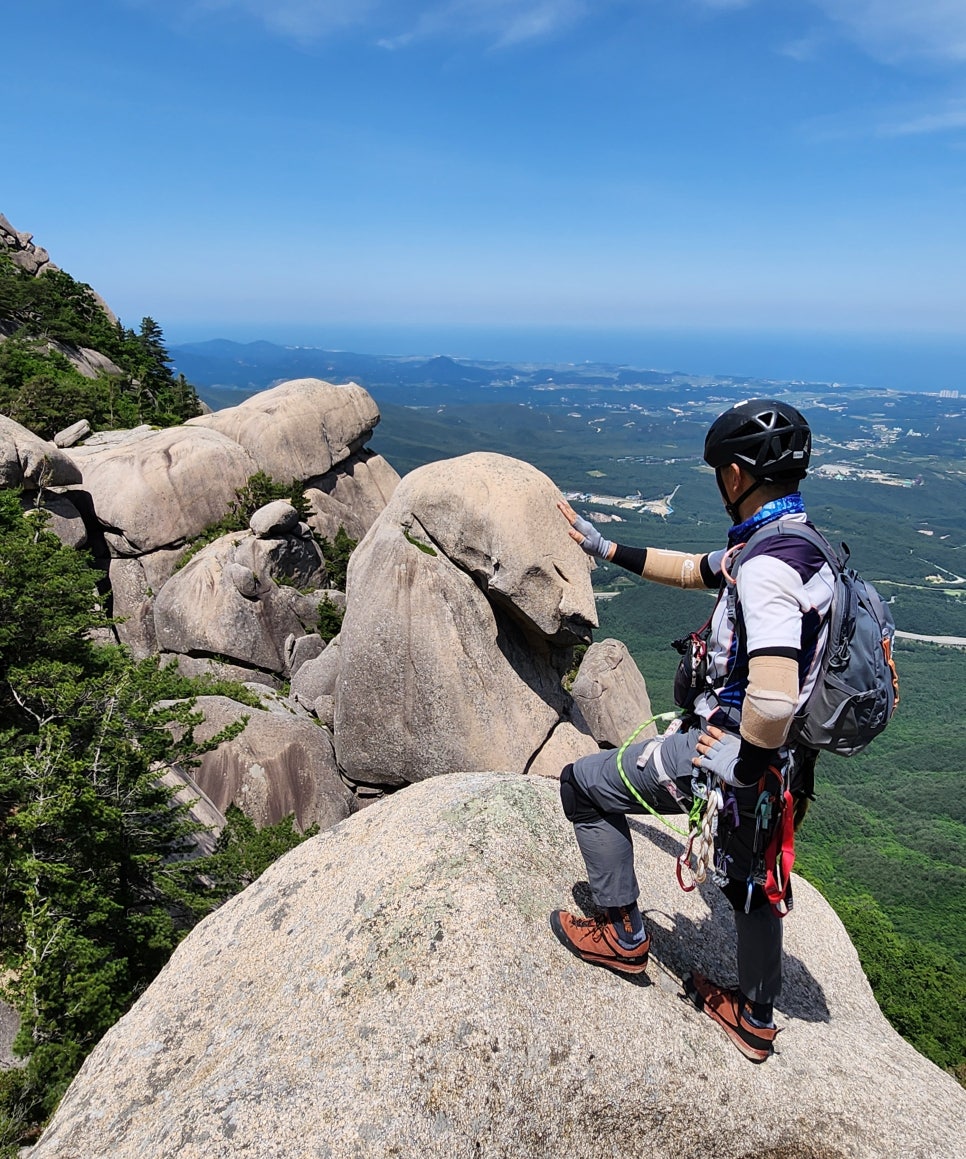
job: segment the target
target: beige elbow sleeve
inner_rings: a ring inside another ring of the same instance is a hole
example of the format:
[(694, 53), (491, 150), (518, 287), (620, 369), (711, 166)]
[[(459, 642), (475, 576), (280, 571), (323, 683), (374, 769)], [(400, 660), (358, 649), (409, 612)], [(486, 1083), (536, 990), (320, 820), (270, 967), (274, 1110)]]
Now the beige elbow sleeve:
[(701, 562), (705, 555), (658, 549), (648, 547), (642, 577), (652, 581), (682, 588), (702, 588), (706, 586), (701, 574)]
[(798, 664), (795, 659), (772, 656), (756, 656), (749, 660), (749, 679), (742, 710), (740, 732), (742, 737), (760, 748), (775, 749), (784, 744), (795, 713), (799, 692)]

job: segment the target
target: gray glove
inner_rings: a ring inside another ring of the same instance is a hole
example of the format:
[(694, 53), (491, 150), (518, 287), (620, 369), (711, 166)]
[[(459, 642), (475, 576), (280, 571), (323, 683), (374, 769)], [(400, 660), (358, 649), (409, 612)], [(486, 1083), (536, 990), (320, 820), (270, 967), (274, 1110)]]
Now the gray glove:
[(579, 546), (586, 553), (605, 560), (608, 553), (613, 547), (613, 543), (605, 539), (593, 524), (587, 520), (577, 515), (572, 527), (584, 537)]
[(742, 782), (736, 778), (735, 770), (739, 758), (741, 743), (740, 737), (732, 733), (725, 733), (721, 738), (713, 740), (707, 753), (698, 756), (695, 762), (697, 766), (714, 774), (722, 781), (732, 786), (742, 786)]

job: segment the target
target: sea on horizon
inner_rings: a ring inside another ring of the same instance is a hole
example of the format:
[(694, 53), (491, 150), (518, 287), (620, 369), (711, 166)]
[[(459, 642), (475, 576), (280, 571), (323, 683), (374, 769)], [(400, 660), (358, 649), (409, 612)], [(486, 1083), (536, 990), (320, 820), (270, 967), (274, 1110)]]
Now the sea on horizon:
[(861, 334), (801, 332), (645, 329), (556, 326), (384, 325), (226, 324), (173, 325), (166, 336), (172, 346), (219, 338), (242, 342), (262, 340), (288, 346), (309, 346), (379, 355), (438, 355), (477, 360), (551, 364), (596, 362), (629, 365), (643, 369), (783, 381), (837, 382), (848, 385), (921, 392), (956, 390), (966, 394), (966, 334)]

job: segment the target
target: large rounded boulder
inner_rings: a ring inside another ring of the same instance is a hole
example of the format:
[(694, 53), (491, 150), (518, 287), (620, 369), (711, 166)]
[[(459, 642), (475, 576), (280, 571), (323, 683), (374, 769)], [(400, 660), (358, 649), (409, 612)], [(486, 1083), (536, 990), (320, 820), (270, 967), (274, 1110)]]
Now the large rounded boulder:
[(83, 489), (89, 493), (107, 541), (114, 555), (138, 555), (189, 542), (223, 518), (236, 498), (236, 493), (258, 469), (253, 458), (242, 446), (214, 430), (181, 426), (157, 431), (143, 431), (126, 440), (75, 448), (70, 452), (83, 472)]
[(288, 381), (254, 395), (236, 406), (188, 420), (188, 427), (216, 431), (244, 447), (262, 472), (282, 483), (323, 475), (363, 446), (380, 418), (374, 399), (360, 386), (354, 383), (338, 386), (313, 377)]
[(398, 785), (464, 769), (528, 770), (551, 737), (562, 764), (596, 748), (560, 681), (572, 661), (572, 645), (588, 638), (596, 617), (587, 558), (569, 537), (555, 506), (559, 493), (550, 479), (526, 463), (495, 454), (475, 454), (418, 469), (402, 480), (389, 503), (351, 557), (347, 582), (347, 609), (341, 632), (334, 710), (336, 749), (341, 770), (356, 783)]
[(27, 491), (77, 484), (81, 481), (81, 472), (67, 454), (53, 443), (43, 439), (7, 416), (0, 415), (0, 488), (21, 488)]
[(580, 961), (556, 942), (547, 921), (550, 910), (587, 905), (584, 869), (554, 785), (533, 777), (470, 774), (412, 786), (300, 845), (192, 931), (139, 1002), (97, 1045), (68, 1091), (30, 1159), (228, 1159), (237, 1155), (261, 1159), (416, 1159), (641, 1159), (962, 1159), (966, 1091), (899, 1037), (879, 1011), (842, 924), (818, 892), (796, 878), (796, 911), (786, 922), (786, 983), (776, 1011), (783, 1028), (774, 1057), (763, 1066), (751, 1066), (710, 1018), (682, 1000), (682, 977), (695, 968), (729, 985), (734, 981), (734, 919), (730, 905), (713, 885), (682, 893), (673, 875), (677, 847), (657, 820), (632, 821), (635, 858), (653, 944), (647, 977), (628, 979)]
[(561, 493), (548, 477), (526, 462), (496, 453), (480, 452), (429, 464), (408, 476), (393, 510), (402, 525), (410, 518), (424, 528), (435, 547), (476, 583), (483, 593), (545, 639), (559, 638), (568, 643), (588, 639), (589, 628), (598, 626), (587, 557), (568, 536), (567, 527), (555, 507)]

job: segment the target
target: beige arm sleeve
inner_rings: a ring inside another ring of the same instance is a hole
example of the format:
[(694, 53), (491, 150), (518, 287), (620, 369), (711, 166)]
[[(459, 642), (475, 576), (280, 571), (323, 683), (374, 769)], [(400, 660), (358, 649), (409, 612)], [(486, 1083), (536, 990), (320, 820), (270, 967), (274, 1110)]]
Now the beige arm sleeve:
[(655, 582), (685, 588), (705, 588), (705, 583), (702, 577), (700, 565), (704, 555), (687, 553), (648, 547), (642, 577)]
[(741, 737), (760, 748), (775, 749), (785, 743), (798, 701), (799, 691), (798, 665), (796, 660), (787, 657), (757, 656), (749, 659), (749, 680), (743, 704), (740, 728)]

